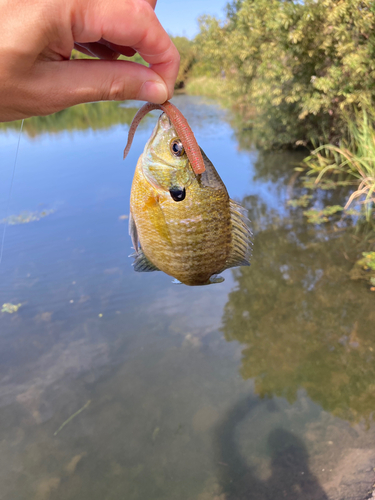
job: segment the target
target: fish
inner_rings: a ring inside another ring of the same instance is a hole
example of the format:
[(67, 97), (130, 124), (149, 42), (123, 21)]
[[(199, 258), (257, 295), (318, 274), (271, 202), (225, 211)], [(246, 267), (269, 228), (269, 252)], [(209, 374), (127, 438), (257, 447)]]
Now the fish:
[(220, 275), (224, 270), (238, 266), (249, 266), (252, 248), (252, 233), (245, 209), (239, 204), (231, 199), (223, 182), (212, 163), (198, 144), (184, 116), (171, 102), (167, 101), (161, 105), (147, 103), (137, 112), (129, 129), (128, 141), (124, 153), (124, 159), (129, 152), (135, 130), (143, 116), (152, 109), (160, 109), (162, 113), (137, 163), (131, 189), (130, 202), (129, 231), (134, 249), (134, 270), (140, 272), (162, 271), (181, 283), (191, 286), (207, 285), (224, 281)]

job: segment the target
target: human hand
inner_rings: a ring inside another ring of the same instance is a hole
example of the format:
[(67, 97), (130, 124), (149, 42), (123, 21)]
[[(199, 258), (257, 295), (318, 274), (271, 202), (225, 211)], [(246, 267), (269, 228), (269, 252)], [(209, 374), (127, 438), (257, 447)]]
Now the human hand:
[[(154, 12), (155, 0), (0, 0), (0, 121), (8, 121), (36, 115), (46, 115), (79, 103), (102, 100), (138, 99), (161, 104), (172, 96), (179, 65), (179, 53), (160, 24)], [(73, 46), (83, 52), (95, 55), (102, 60), (69, 60)], [(130, 56), (137, 52), (149, 63), (148, 67), (129, 61), (116, 61), (120, 54)]]

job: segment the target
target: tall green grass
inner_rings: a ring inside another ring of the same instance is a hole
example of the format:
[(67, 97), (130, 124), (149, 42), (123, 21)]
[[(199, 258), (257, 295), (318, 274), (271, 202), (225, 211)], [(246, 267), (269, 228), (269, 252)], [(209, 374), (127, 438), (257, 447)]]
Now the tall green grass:
[(318, 146), (304, 161), (308, 170), (307, 175), (315, 178), (315, 185), (319, 186), (329, 176), (332, 186), (355, 185), (356, 189), (349, 196), (343, 209), (347, 211), (354, 201), (360, 204), (368, 222), (374, 221), (375, 197), (375, 118), (369, 113), (363, 111), (355, 116), (355, 120), (347, 118), (347, 127), (348, 131), (347, 138), (340, 141), (339, 145), (329, 144)]
[(185, 87), (187, 93), (191, 95), (202, 95), (215, 98), (224, 98), (226, 94), (226, 80), (218, 76), (193, 76), (187, 80)]

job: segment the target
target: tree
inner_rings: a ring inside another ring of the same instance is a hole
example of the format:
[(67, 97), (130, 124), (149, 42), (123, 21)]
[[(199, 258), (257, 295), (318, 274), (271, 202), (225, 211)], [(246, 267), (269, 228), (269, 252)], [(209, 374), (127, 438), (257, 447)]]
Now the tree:
[(225, 70), (232, 96), (247, 122), (252, 115), (248, 111), (255, 108), (257, 117), (255, 121), (262, 129), (262, 135), (267, 137), (269, 142), (279, 145), (314, 139), (332, 138), (341, 134), (344, 128), (343, 113), (352, 111), (354, 107), (371, 107), (375, 97), (375, 10), (374, 3), (368, 0), (307, 0), (303, 2), (272, 0), (244, 0), (234, 2), (229, 6), (225, 23), (207, 17), (201, 20), (201, 30), (198, 38), (203, 56), (216, 61), (217, 67)]

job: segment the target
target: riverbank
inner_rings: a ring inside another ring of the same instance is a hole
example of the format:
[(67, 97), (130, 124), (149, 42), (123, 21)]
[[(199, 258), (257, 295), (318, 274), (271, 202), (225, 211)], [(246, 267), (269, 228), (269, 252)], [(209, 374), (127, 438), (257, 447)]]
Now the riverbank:
[(302, 167), (311, 184), (304, 184), (305, 192), (315, 204), (313, 187), (318, 184), (322, 189), (347, 187), (348, 198), (337, 204), (324, 207), (311, 205), (307, 209), (324, 211), (320, 221), (342, 216), (352, 217), (354, 209), (361, 214), (353, 217), (353, 224), (361, 224), (363, 219), (370, 225), (374, 226), (375, 165), (373, 160), (375, 147), (374, 118), (375, 89), (374, 85), (375, 65), (373, 50), (375, 43), (375, 12), (371, 1), (329, 0), (325, 1), (307, 0), (303, 2), (280, 2), (276, 0), (243, 0), (228, 4), (224, 21), (208, 16), (200, 18), (200, 33), (187, 46), (191, 62), (189, 72), (185, 74), (186, 91), (190, 94), (224, 98), (234, 111), (236, 127), (240, 136), (242, 129), (253, 129), (252, 140), (261, 148), (267, 149), (307, 147), (311, 154)]
[[(299, 181), (304, 190), (300, 197), (291, 201), (291, 205), (303, 208), (308, 221), (315, 224), (321, 224), (331, 220), (351, 219), (351, 224), (357, 224), (365, 227), (365, 233), (375, 230), (375, 139), (374, 122), (365, 111), (356, 114), (355, 120), (347, 119), (347, 130), (343, 139), (331, 144), (310, 145), (310, 153), (296, 169), (300, 174)], [(254, 133), (252, 137), (255, 144), (261, 147), (263, 141), (258, 139), (262, 132), (257, 129), (256, 110), (247, 108), (241, 108), (235, 100), (231, 99), (227, 81), (224, 77), (200, 76), (187, 79), (184, 91), (190, 95), (202, 95), (213, 98), (220, 99), (221, 104), (232, 110), (235, 124), (238, 128), (241, 136), (241, 129), (246, 130), (253, 127)], [(341, 201), (333, 205), (329, 204), (322, 206), (318, 203), (315, 195), (317, 189), (342, 191)], [(271, 145), (263, 142), (264, 149), (277, 148), (277, 144)], [(309, 150), (306, 144), (306, 153)]]

